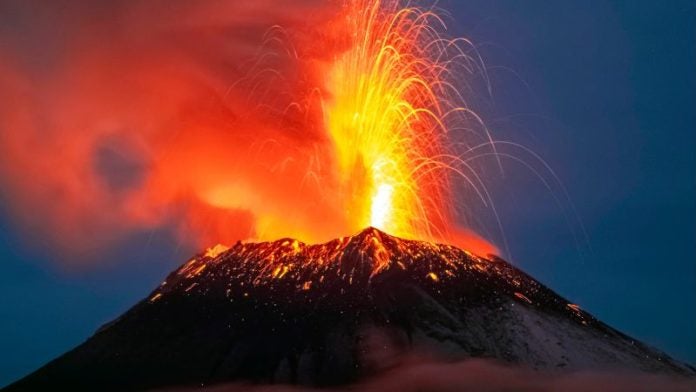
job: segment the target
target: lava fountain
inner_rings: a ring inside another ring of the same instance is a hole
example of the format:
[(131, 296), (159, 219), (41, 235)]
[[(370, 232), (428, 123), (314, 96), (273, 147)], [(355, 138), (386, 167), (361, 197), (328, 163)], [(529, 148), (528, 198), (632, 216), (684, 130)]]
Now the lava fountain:
[[(483, 66), (468, 52), (474, 51), (467, 40), (445, 38), (439, 33), (445, 29), (444, 21), (432, 10), (402, 5), (401, 1), (383, 0), (351, 0), (342, 7), (339, 17), (329, 23), (327, 40), (339, 48), (328, 61), (314, 67), (314, 72), (321, 75), (314, 99), (310, 104), (291, 103), (290, 107), (319, 106), (320, 127), (328, 140), (328, 157), (319, 152), (308, 159), (304, 177), (312, 177), (320, 190), (318, 198), (332, 205), (314, 218), (294, 225), (276, 214), (258, 219), (267, 223), (264, 227), (257, 222), (257, 239), (272, 239), (287, 236), (310, 242), (322, 241), (357, 232), (367, 227), (375, 227), (398, 237), (454, 243), (483, 254), (495, 252), (495, 248), (484, 241), (473, 242), (457, 238), (462, 232), (454, 229), (456, 212), (451, 182), (462, 181), (480, 197), (484, 204), (490, 202), (483, 183), (468, 162), (460, 158), (461, 142), (455, 144), (450, 136), (458, 130), (469, 130), (474, 136), (472, 142), (494, 145), (487, 130), (478, 116), (467, 107), (457, 87), (461, 83), (453, 73), (470, 74)], [(205, 191), (202, 198), (217, 206), (236, 207), (240, 192), (220, 192), (220, 187), (215, 183), (211, 191)], [(323, 162), (329, 172), (312, 169), (310, 162)], [(317, 229), (325, 221), (334, 222), (334, 227)], [(310, 109), (305, 109), (305, 115), (310, 116)]]
[[(356, 232), (370, 226), (400, 237), (454, 243), (482, 253), (492, 253), (495, 248), (479, 240), (478, 247), (469, 241), (462, 244), (455, 228), (456, 209), (451, 185), (453, 181), (462, 181), (480, 197), (484, 204), (489, 202), (484, 185), (469, 163), (458, 156), (463, 143), (454, 143), (451, 135), (460, 129), (470, 131), (474, 136), (472, 142), (494, 145), (487, 130), (477, 115), (467, 107), (457, 87), (461, 83), (453, 73), (471, 74), (484, 68), (469, 52), (474, 51), (465, 39), (449, 39), (439, 35), (445, 28), (444, 22), (433, 10), (401, 5), (401, 1), (353, 0), (344, 5), (339, 16), (329, 26), (328, 40), (340, 49), (327, 61), (315, 67), (315, 73), (321, 74), (315, 106), (320, 107), (320, 126), (328, 140), (328, 157), (318, 153), (309, 162), (324, 162), (330, 172), (315, 170), (308, 165), (305, 172), (319, 183), (321, 200), (329, 200), (330, 207), (320, 217), (292, 227), (277, 217), (268, 218), (269, 224), (256, 232), (262, 240), (286, 236), (308, 241), (325, 240)], [(336, 226), (317, 235), (318, 220), (336, 222)], [(203, 196), (217, 205), (226, 206), (225, 198), (214, 190), (215, 197)], [(301, 107), (298, 102), (289, 106)]]
[(415, 7), (401, 7), (399, 1), (355, 0), (346, 6), (346, 30), (351, 32), (349, 48), (335, 59), (328, 74), (327, 85), (329, 96), (325, 101), (325, 124), (335, 148), (338, 164), (341, 197), (350, 220), (349, 232), (355, 232), (367, 226), (372, 226), (401, 237), (425, 239), (447, 239), (454, 220), (453, 195), (449, 184), (454, 177), (474, 185), (465, 163), (450, 146), (448, 132), (475, 116), (464, 106), (451, 72), (458, 62), (471, 65), (471, 59), (462, 47), (463, 40), (444, 39), (438, 32), (445, 25), (435, 12)]

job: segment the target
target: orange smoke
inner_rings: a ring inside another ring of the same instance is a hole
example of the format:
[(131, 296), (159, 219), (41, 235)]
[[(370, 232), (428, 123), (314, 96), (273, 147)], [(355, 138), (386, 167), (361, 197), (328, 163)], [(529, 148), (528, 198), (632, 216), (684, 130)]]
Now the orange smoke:
[(9, 2), (15, 24), (0, 30), (5, 45), (0, 47), (0, 179), (15, 218), (29, 232), (41, 234), (52, 245), (72, 254), (109, 245), (132, 231), (174, 225), (181, 238), (202, 247), (242, 239), (297, 238), (311, 243), (353, 233), (370, 224), (397, 236), (457, 242), (456, 210), (450, 182), (471, 177), (448, 143), (450, 133), (475, 117), (464, 106), (451, 72), (455, 62), (470, 66), (459, 41), (442, 39), (438, 16), (426, 10), (402, 7), (395, 1), (361, 0), (342, 2), (301, 1), (289, 6), (268, 0), (252, 2), (216, 1), (191, 3), (186, 1), (116, 2), (107, 6), (86, 2)]

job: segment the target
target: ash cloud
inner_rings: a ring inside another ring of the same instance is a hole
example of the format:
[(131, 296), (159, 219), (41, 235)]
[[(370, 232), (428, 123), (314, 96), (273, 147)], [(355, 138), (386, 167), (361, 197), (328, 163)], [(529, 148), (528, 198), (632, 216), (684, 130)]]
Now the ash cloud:
[[(330, 185), (330, 177), (320, 187), (307, 176), (307, 166), (315, 176), (323, 176), (330, 158), (321, 155), (328, 142), (320, 131), (312, 96), (319, 82), (315, 77), (324, 57), (340, 46), (328, 39), (317, 39), (336, 7), (333, 2), (302, 0), (288, 6), (283, 2), (264, 0), (249, 2), (227, 1), (192, 2), (177, 0), (140, 2), (42, 1), (4, 1), (0, 6), (0, 182), (7, 209), (30, 238), (35, 237), (75, 259), (86, 248), (105, 247), (133, 231), (172, 225), (183, 240), (200, 246), (266, 234), (278, 215), (286, 214), (288, 228), (301, 227), (308, 221), (331, 222), (317, 217), (334, 215), (321, 191)], [(334, 229), (330, 223), (318, 223), (316, 231)]]
[[(243, 239), (266, 240), (291, 236), (307, 242), (322, 242), (356, 231), (347, 207), (356, 196), (342, 190), (335, 147), (326, 129), (324, 107), (332, 95), (326, 85), (330, 64), (346, 50), (355, 32), (346, 27), (345, 2), (313, 0), (287, 2), (276, 0), (241, 1), (219, 0), (195, 1), (175, 0), (94, 2), (90, 1), (7, 1), (0, 3), (0, 196), (31, 247), (40, 244), (69, 263), (86, 264), (88, 256), (108, 249), (133, 233), (160, 230), (177, 233), (182, 245), (200, 248)], [(441, 240), (484, 254), (500, 252), (476, 233), (449, 226), (453, 237)]]

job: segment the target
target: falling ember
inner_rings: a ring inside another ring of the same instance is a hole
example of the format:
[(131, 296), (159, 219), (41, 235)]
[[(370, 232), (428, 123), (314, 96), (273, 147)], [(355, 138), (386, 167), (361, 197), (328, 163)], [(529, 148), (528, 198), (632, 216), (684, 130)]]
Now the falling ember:
[(352, 34), (352, 44), (346, 52), (338, 56), (331, 68), (327, 88), (331, 96), (326, 106), (326, 124), (336, 149), (343, 195), (347, 198), (346, 209), (351, 215), (352, 232), (369, 225), (399, 236), (430, 239), (446, 230), (451, 218), (448, 204), (450, 199), (447, 183), (449, 165), (442, 157), (446, 157), (443, 140), (446, 135), (445, 118), (455, 110), (447, 90), (451, 87), (444, 78), (449, 60), (439, 60), (446, 54), (442, 48), (456, 44), (438, 37), (434, 24), (440, 21), (434, 13), (416, 8), (399, 8), (399, 2), (355, 0), (347, 8), (347, 25)]
[[(430, 10), (407, 6), (396, 0), (350, 0), (329, 24), (327, 39), (340, 48), (319, 69), (317, 96), (321, 110), (318, 127), (330, 143), (321, 152), (312, 156), (298, 187), (308, 189), (316, 182), (320, 194), (317, 198), (328, 204), (328, 209), (320, 203), (313, 210), (316, 216), (288, 218), (287, 208), (256, 215), (256, 239), (274, 239), (280, 236), (288, 236), (310, 242), (322, 241), (373, 226), (398, 237), (451, 242), (456, 235), (451, 180), (461, 179), (477, 191), (480, 185), (471, 180), (470, 168), (457, 154), (449, 135), (457, 128), (476, 128), (468, 122), (479, 119), (466, 107), (453, 79), (454, 68), (465, 63), (463, 68), (471, 72), (472, 60), (460, 45), (467, 41), (444, 39), (437, 31), (445, 28), (442, 20)], [(253, 189), (239, 184), (232, 186), (214, 183), (209, 187), (204, 187), (202, 199), (216, 207), (229, 208), (250, 205), (263, 209)], [(491, 138), (484, 129), (472, 143), (487, 143)], [(281, 166), (297, 159), (287, 156)], [(485, 250), (471, 249), (478, 253), (488, 253), (493, 246)], [(325, 228), (326, 222), (332, 222), (336, 226)], [(317, 161), (322, 169), (312, 167)], [(308, 186), (307, 177), (314, 179)]]
[(528, 297), (523, 294), (518, 292), (514, 292), (514, 295), (518, 298), (523, 300), (530, 304), (533, 302), (528, 298)]
[(205, 256), (211, 258), (215, 258), (220, 254), (228, 250), (229, 249), (228, 247), (221, 244), (218, 244), (214, 246), (207, 249), (205, 253)]
[(162, 295), (161, 293), (157, 293), (151, 297), (149, 301), (151, 302), (155, 302), (156, 301), (163, 296)]
[[(387, 234), (375, 228), (368, 228), (352, 236), (332, 240), (327, 243), (310, 245), (288, 240), (278, 240), (273, 242), (251, 243), (239, 242), (229, 250), (227, 254), (211, 258), (204, 254), (194, 258), (182, 266), (165, 281), (150, 298), (150, 303), (160, 299), (163, 294), (179, 286), (187, 293), (199, 289), (199, 284), (223, 272), (231, 277), (245, 279), (237, 287), (225, 280), (227, 297), (231, 291), (241, 291), (242, 296), (247, 297), (248, 291), (255, 288), (287, 286), (298, 292), (314, 291), (335, 285), (363, 285), (374, 277), (392, 273), (397, 270), (413, 272), (419, 281), (427, 281), (431, 284), (452, 284), (468, 273), (484, 274), (503, 278), (511, 273), (503, 273), (498, 268), (505, 267), (505, 263), (493, 263), (490, 270), (475, 272), (475, 264), (485, 262), (478, 257), (450, 245), (438, 245), (428, 242), (401, 239)], [(530, 299), (515, 291), (516, 296), (531, 303)], [(323, 259), (326, 263), (316, 263)]]

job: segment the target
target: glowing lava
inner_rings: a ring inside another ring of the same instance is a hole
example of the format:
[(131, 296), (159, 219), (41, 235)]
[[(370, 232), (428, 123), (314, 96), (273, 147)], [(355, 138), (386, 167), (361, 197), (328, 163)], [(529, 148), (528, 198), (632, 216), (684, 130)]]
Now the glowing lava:
[[(254, 287), (289, 288), (295, 292), (314, 291), (338, 285), (366, 285), (372, 278), (395, 271), (407, 271), (429, 285), (446, 283), (455, 284), (464, 275), (472, 272), (481, 273), (499, 273), (498, 269), (506, 265), (493, 256), (489, 259), (477, 256), (449, 245), (403, 239), (389, 235), (375, 228), (367, 228), (357, 234), (332, 240), (326, 243), (312, 245), (289, 239), (258, 243), (238, 243), (231, 248), (216, 247), (217, 252), (207, 251), (191, 259), (168, 277), (150, 298), (150, 302), (158, 301), (175, 287), (180, 287), (189, 292), (206, 281), (224, 280), (229, 290), (239, 290), (242, 296)], [(237, 287), (231, 283), (235, 280), (241, 281)]]
[[(344, 6), (337, 17), (330, 22), (326, 38), (333, 50), (330, 59), (312, 67), (310, 72), (320, 85), (311, 96), (319, 103), (293, 102), (290, 107), (319, 106), (318, 124), (303, 125), (321, 131), (322, 140), (329, 144), (304, 155), (288, 148), (263, 156), (274, 169), (264, 175), (276, 177), (283, 186), (264, 199), (264, 193), (238, 180), (228, 183), (213, 181), (200, 187), (202, 201), (219, 208), (252, 210), (255, 221), (255, 240), (270, 240), (286, 236), (309, 242), (319, 242), (373, 227), (402, 238), (452, 243), (485, 255), (496, 251), (479, 238), (476, 245), (457, 238), (451, 181), (462, 180), (478, 192), (479, 184), (472, 180), (476, 175), (456, 151), (454, 145), (468, 147), (467, 143), (452, 141), (451, 134), (462, 128), (476, 133), (470, 119), (479, 120), (465, 105), (454, 75), (459, 63), (471, 61), (461, 44), (466, 41), (445, 39), (437, 32), (445, 28), (442, 20), (430, 10), (407, 6), (396, 0), (351, 0)], [(277, 198), (299, 199), (304, 208), (289, 208)], [(484, 128), (476, 143), (486, 143), (490, 138)], [(284, 144), (273, 139), (261, 144), (276, 146)], [(310, 119), (315, 114), (306, 108), (302, 115)]]
[(390, 215), (392, 208), (392, 201), (393, 187), (389, 184), (383, 183), (378, 186), (376, 193), (372, 200), (371, 211), (371, 217), (370, 222), (371, 226), (385, 230), (387, 225), (390, 221)]
[(442, 74), (448, 64), (437, 56), (443, 54), (442, 47), (453, 43), (439, 38), (433, 24), (439, 20), (433, 13), (416, 8), (398, 8), (398, 2), (355, 0), (347, 7), (347, 30), (352, 32), (351, 46), (334, 61), (326, 87), (331, 95), (326, 106), (326, 125), (335, 146), (340, 174), (341, 192), (345, 197), (346, 211), (351, 215), (350, 232), (372, 226), (402, 237), (432, 239), (434, 234), (446, 230), (450, 220), (447, 164), (444, 160), (445, 117), (452, 106)]

